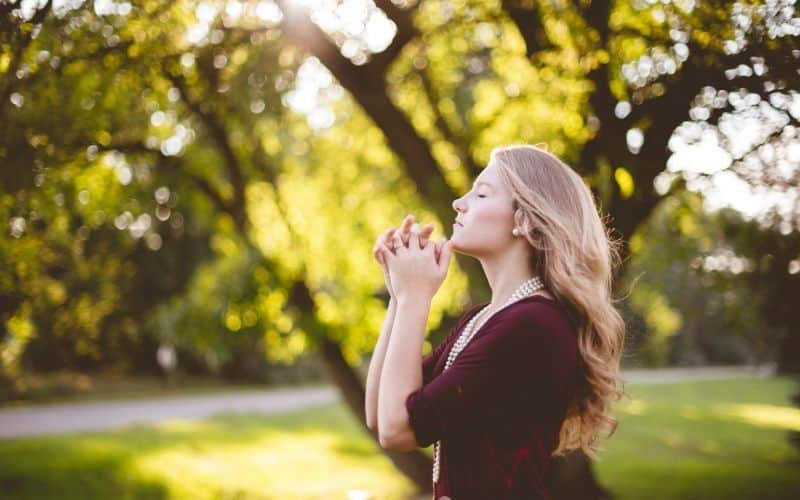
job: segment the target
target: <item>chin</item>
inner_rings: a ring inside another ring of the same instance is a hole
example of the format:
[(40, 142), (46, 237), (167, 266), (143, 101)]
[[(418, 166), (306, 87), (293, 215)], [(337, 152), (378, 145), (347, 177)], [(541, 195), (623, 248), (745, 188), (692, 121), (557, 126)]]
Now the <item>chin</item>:
[(467, 248), (456, 238), (451, 237), (450, 241), (451, 241), (453, 245), (452, 247), (452, 251), (467, 255), (470, 255), (468, 248)]

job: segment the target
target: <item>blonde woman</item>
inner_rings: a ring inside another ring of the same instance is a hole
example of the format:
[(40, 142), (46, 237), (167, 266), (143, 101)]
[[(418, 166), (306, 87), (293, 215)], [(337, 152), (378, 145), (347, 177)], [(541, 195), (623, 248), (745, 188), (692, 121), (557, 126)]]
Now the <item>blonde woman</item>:
[[(433, 499), (548, 499), (551, 495), (545, 480), (552, 456), (577, 448), (596, 458), (596, 439), (604, 428), (613, 434), (617, 421), (609, 415), (610, 403), (622, 395), (619, 365), (624, 338), (624, 323), (611, 298), (612, 274), (618, 262), (617, 242), (610, 238), (589, 190), (580, 176), (557, 157), (535, 146), (520, 145), (497, 148), (469, 192), (452, 203), (456, 214), (451, 239), (428, 242), (433, 226), (420, 227), (408, 216), (399, 229), (391, 228), (378, 239), (373, 254), (382, 267), (391, 299), (387, 316), (369, 367), (365, 405), (367, 425), (378, 433), (382, 448), (403, 452), (434, 444)], [(465, 312), (446, 339), (429, 354), (420, 360), (430, 302), (446, 276), (452, 250), (479, 259), (491, 289), (491, 300), (474, 306)]]

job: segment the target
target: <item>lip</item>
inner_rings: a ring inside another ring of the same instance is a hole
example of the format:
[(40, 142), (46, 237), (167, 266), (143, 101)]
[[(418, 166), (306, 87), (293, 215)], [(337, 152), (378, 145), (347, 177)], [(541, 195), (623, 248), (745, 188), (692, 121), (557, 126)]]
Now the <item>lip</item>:
[(453, 225), (455, 227), (463, 227), (463, 224), (462, 224), (458, 222), (454, 222)]

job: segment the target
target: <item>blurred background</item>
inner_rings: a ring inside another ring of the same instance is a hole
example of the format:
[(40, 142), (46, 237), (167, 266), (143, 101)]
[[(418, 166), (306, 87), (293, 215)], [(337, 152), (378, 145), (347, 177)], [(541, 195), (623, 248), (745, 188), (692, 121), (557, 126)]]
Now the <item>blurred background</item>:
[[(625, 248), (616, 291), (628, 326), (622, 372), (629, 395), (612, 408), (621, 424), (594, 464), (578, 453), (555, 461), (551, 482), (558, 499), (800, 499), (800, 197), (800, 13), (795, 1), (649, 0), (430, 0), (4, 1), (0, 7), (0, 498), (150, 498), (385, 499), (430, 498), (430, 448), (403, 455), (382, 450), (363, 422), (364, 378), (389, 297), (370, 251), (377, 235), (409, 213), (436, 226), (433, 238), (450, 235), (453, 199), (467, 191), (496, 145), (542, 143), (581, 173)], [(490, 296), (477, 261), (458, 254), (432, 306), (425, 352), (442, 340), (466, 307)]]

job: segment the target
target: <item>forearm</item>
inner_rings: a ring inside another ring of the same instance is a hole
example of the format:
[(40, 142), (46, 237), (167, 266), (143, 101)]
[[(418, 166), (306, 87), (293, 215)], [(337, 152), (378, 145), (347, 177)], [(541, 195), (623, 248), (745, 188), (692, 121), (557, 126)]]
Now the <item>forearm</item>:
[(431, 300), (425, 297), (398, 298), (397, 310), (392, 329), (392, 334), (384, 361), (379, 388), (380, 396), (378, 400), (378, 426), (381, 435), (390, 437), (405, 430), (408, 426), (405, 402), (409, 394), (421, 387), (423, 378), (421, 358), (422, 346), (424, 341)]
[(378, 400), (379, 386), (384, 359), (387, 351), (397, 307), (397, 303), (395, 297), (390, 297), (388, 308), (381, 330), (380, 334), (371, 358), (366, 383), (365, 412), (367, 425), (370, 429), (377, 430), (378, 412)]

